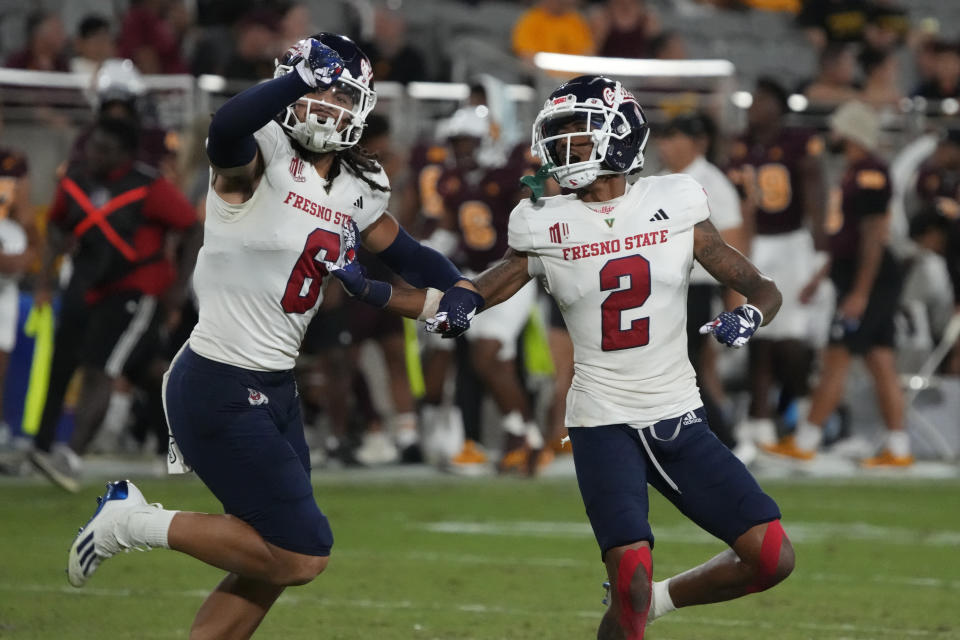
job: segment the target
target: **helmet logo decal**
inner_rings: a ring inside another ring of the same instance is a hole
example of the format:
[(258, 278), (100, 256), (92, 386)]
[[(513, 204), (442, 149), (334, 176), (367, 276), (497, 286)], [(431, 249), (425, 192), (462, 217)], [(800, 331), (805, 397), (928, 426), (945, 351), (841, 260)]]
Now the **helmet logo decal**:
[(371, 65), (369, 61), (366, 57), (362, 57), (360, 61), (361, 75), (361, 80), (363, 84), (368, 85), (372, 79), (373, 73)]
[(614, 88), (609, 87), (605, 87), (602, 92), (602, 96), (605, 103), (609, 106), (613, 106), (615, 100), (616, 94)]

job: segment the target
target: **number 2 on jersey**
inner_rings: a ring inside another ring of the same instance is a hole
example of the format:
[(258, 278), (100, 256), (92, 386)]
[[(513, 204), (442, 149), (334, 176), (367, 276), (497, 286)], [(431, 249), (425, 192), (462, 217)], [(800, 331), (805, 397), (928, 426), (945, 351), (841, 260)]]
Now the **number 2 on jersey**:
[(600, 291), (619, 289), (622, 277), (627, 276), (629, 284), (628, 288), (611, 292), (601, 304), (601, 330), (602, 334), (601, 347), (603, 351), (619, 350), (643, 346), (649, 343), (649, 317), (634, 319), (626, 330), (622, 328), (621, 317), (623, 312), (643, 305), (647, 300), (651, 292), (650, 263), (639, 254), (610, 260), (600, 270)]
[(283, 310), (287, 313), (304, 313), (313, 308), (319, 297), (323, 277), (327, 274), (327, 270), (317, 261), (325, 259), (336, 261), (340, 251), (340, 235), (324, 229), (315, 229), (307, 238), (303, 251), (296, 262), (288, 280), (281, 303)]

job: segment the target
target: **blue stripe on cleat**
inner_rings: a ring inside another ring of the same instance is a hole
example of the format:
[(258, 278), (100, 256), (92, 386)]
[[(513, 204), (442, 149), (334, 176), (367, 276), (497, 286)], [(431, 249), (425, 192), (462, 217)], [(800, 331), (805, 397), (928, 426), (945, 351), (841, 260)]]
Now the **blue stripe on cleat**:
[(79, 554), (83, 553), (84, 549), (87, 545), (91, 544), (94, 536), (94, 532), (90, 532), (90, 534), (78, 545), (77, 549), (77, 553)]

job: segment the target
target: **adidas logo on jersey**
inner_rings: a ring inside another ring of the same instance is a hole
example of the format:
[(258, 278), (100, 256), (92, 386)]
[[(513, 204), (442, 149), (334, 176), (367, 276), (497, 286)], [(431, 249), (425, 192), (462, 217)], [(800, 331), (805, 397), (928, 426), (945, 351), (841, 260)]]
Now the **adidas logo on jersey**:
[(650, 222), (666, 220), (670, 218), (662, 209), (658, 209), (654, 216), (649, 220)]
[(353, 206), (359, 209), (363, 209), (363, 200), (361, 195), (354, 203)]
[(697, 415), (692, 411), (685, 413), (683, 418), (682, 425), (685, 426), (702, 422), (702, 418)]

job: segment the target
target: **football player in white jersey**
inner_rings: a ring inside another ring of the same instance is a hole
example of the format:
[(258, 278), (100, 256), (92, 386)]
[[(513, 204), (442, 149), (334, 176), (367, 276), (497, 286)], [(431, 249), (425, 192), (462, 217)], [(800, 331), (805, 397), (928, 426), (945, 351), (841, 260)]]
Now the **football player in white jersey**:
[[(699, 183), (684, 174), (643, 178), (630, 185), (626, 177), (641, 170), (648, 127), (639, 104), (618, 82), (599, 76), (581, 76), (566, 83), (551, 94), (533, 127), (533, 149), (545, 166), (540, 170), (574, 193), (540, 199), (534, 183), (534, 197), (519, 204), (510, 215), (509, 249), (503, 258), (474, 281), (488, 308), (510, 297), (532, 278), (538, 278), (557, 301), (574, 343), (575, 374), (567, 400), (566, 416), (581, 493), (607, 569), (612, 598), (599, 627), (598, 639), (642, 639), (647, 621), (683, 606), (727, 600), (772, 587), (793, 571), (793, 550), (780, 524), (780, 510), (731, 452), (709, 430), (686, 348), (685, 321), (688, 280), (694, 257), (719, 281), (746, 296), (746, 304), (723, 313), (700, 329), (730, 347), (741, 347), (759, 327), (774, 316), (781, 302), (777, 287), (738, 252), (725, 243), (710, 220), (707, 198)], [(648, 481), (694, 522), (732, 547), (703, 564), (672, 578), (651, 584), (653, 535), (648, 520)], [(473, 309), (456, 290), (439, 301), (438, 313), (427, 325), (450, 336), (457, 333)], [(405, 291), (387, 306), (410, 316), (419, 313), (425, 294)]]
[[(322, 33), (296, 43), (279, 61), (275, 77), (234, 97), (217, 111), (210, 126), (206, 149), (212, 165), (204, 238), (193, 281), (199, 305), (199, 322), (164, 378), (164, 401), (171, 432), (171, 465), (189, 465), (224, 505), (225, 515), (179, 512), (148, 504), (130, 481), (110, 482), (99, 507), (70, 548), (68, 574), (71, 585), (82, 586), (103, 560), (130, 548), (172, 548), (229, 573), (201, 607), (190, 632), (192, 638), (249, 638), (285, 586), (308, 583), (326, 567), (333, 541), (330, 526), (314, 500), (309, 474), (309, 459), (292, 368), (307, 326), (319, 306), (328, 273), (323, 261), (339, 262), (354, 251), (356, 229), (365, 246), (412, 285), (432, 288), (431, 300), (452, 286), (479, 305), (479, 295), (446, 258), (412, 240), (386, 211), (388, 180), (374, 158), (355, 146), (375, 101), (369, 60), (353, 42), (341, 35)], [(370, 283), (355, 294), (363, 301), (383, 307), (391, 297), (390, 284)], [(356, 266), (350, 275), (364, 275)]]

